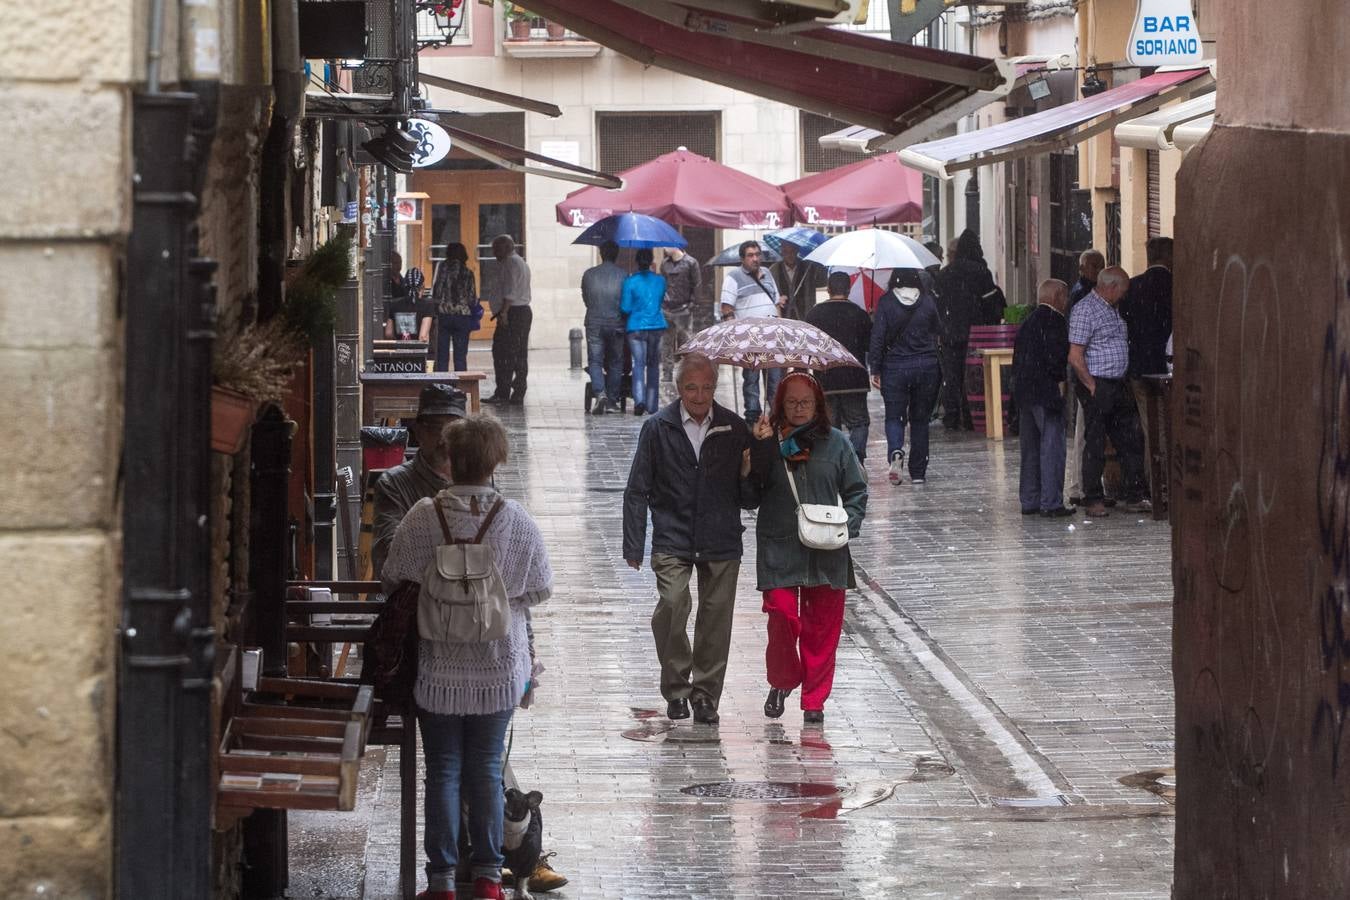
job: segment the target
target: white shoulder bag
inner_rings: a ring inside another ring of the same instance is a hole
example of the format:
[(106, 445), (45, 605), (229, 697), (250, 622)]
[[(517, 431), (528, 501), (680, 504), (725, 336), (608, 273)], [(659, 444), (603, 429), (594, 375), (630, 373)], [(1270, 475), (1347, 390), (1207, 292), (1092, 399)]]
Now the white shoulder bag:
[(793, 474), (784, 459), (784, 467), (793, 496), (797, 504), (797, 527), (799, 539), (805, 547), (821, 550), (834, 550), (846, 546), (849, 542), (847, 513), (842, 504), (842, 498), (837, 494), (836, 505), (801, 503)]

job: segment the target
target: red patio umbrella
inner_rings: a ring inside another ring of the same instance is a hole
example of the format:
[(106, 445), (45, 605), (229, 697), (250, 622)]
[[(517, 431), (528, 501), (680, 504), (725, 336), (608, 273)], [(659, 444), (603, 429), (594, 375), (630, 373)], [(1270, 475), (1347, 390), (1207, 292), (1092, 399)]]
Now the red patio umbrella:
[(638, 212), (658, 218), (672, 225), (720, 228), (779, 228), (788, 223), (788, 203), (779, 187), (721, 164), (703, 156), (681, 148), (621, 173), (625, 186), (617, 191), (591, 186), (571, 193), (556, 206), (558, 223), (581, 228), (615, 213)]
[(809, 225), (832, 225), (853, 226), (918, 222), (922, 219), (923, 201), (922, 173), (901, 164), (898, 154), (891, 152), (823, 172), (810, 175), (781, 186), (791, 204), (795, 221)]

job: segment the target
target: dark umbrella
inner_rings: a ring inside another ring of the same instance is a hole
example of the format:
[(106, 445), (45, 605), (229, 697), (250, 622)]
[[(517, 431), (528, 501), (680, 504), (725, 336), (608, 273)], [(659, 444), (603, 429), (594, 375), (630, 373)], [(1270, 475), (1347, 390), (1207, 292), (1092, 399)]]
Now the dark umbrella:
[(621, 247), (643, 249), (666, 247), (686, 248), (687, 240), (668, 224), (654, 217), (638, 213), (629, 212), (606, 217), (588, 228), (572, 243), (580, 245), (599, 246), (611, 240)]
[[(739, 243), (725, 249), (705, 264), (711, 266), (735, 266), (740, 264)], [(766, 245), (761, 245), (761, 263), (770, 264), (780, 261), (781, 256)]]

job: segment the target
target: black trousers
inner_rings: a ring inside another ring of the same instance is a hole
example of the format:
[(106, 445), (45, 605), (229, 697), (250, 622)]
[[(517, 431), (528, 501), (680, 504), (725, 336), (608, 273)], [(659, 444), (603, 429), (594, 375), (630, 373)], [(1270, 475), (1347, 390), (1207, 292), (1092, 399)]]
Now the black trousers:
[(492, 353), (496, 383), (493, 396), (500, 399), (523, 400), (527, 388), (529, 335), (532, 323), (532, 309), (528, 306), (510, 307), (504, 320), (499, 318), (493, 338)]
[(943, 342), (939, 350), (939, 359), (942, 377), (940, 400), (943, 412), (943, 422), (946, 427), (951, 428), (969, 427), (972, 420), (965, 386), (966, 376), (966, 359), (969, 340), (958, 342)]
[(1085, 425), (1081, 469), (1081, 479), (1085, 503), (1089, 505), (1103, 501), (1102, 477), (1105, 464), (1105, 440), (1109, 436), (1121, 465), (1123, 499), (1127, 502), (1139, 501), (1148, 495), (1143, 466), (1142, 435), (1136, 405), (1128, 385), (1121, 379), (1096, 378), (1096, 393), (1091, 395), (1081, 383), (1076, 385), (1077, 396), (1083, 407)]

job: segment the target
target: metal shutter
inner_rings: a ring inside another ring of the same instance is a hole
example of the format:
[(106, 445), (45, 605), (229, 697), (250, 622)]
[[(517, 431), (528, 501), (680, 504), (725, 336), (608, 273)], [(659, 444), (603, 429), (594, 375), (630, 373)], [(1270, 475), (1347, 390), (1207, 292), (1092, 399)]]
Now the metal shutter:
[(820, 172), (859, 161), (862, 157), (857, 154), (837, 149), (826, 149), (820, 145), (819, 138), (823, 136), (848, 127), (848, 123), (807, 111), (799, 111), (799, 127), (801, 138), (801, 162), (803, 175)]
[(1147, 162), (1146, 168), (1147, 188), (1147, 237), (1152, 238), (1161, 234), (1161, 198), (1160, 175), (1160, 151), (1154, 150), (1146, 150)]
[(682, 146), (693, 152), (717, 160), (720, 113), (711, 112), (634, 113), (597, 113), (597, 134), (599, 149), (599, 168), (604, 172), (619, 173), (677, 149)]

